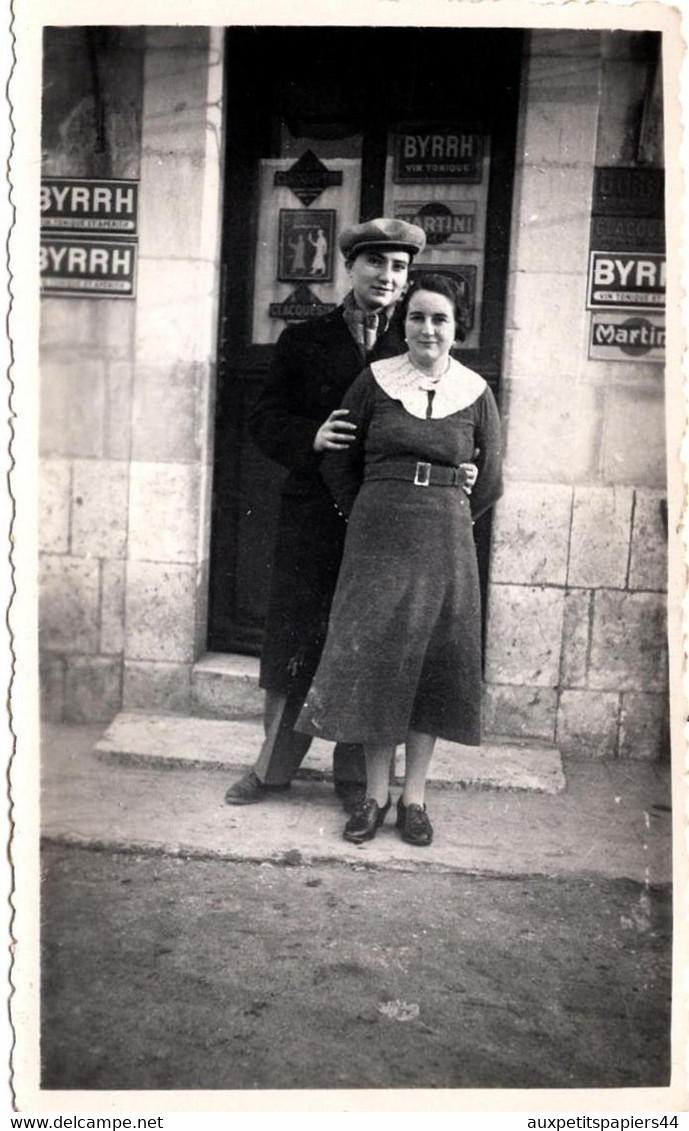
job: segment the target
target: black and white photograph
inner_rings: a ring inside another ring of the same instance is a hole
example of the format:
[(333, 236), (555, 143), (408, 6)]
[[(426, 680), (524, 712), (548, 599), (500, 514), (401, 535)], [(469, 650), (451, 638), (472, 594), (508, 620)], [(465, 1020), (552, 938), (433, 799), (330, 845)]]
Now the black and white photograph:
[(15, 1), (11, 264), (13, 574), (10, 798), (15, 896), (12, 1014), (15, 1111), (288, 1111), (299, 1100), (318, 1111), (686, 1111), (684, 911), (673, 910), (673, 884), (686, 866), (682, 662), (683, 541), (680, 95), (681, 13), (665, 4), (406, 3), (290, 11), (284, 2), (247, 9), (213, 1), (180, 6)]

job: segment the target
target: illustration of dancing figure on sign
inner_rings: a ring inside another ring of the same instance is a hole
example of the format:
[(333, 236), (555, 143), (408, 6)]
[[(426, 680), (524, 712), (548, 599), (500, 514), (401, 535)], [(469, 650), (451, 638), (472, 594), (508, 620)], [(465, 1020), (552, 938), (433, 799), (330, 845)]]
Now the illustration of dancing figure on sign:
[(294, 239), (289, 240), (290, 253), (292, 258), (292, 265), (291, 269), (294, 274), (306, 271), (305, 250), (304, 236), (300, 231)]
[(319, 228), (316, 237), (311, 230), (308, 236), (309, 243), (315, 250), (311, 266), (311, 272), (313, 275), (326, 273), (327, 265), (326, 257), (328, 249), (328, 242), (322, 228)]

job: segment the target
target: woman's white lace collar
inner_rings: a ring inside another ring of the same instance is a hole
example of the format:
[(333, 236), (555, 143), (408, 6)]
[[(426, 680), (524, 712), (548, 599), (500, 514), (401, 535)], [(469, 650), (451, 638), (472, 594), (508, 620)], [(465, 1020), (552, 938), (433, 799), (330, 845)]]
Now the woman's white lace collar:
[(432, 383), (411, 361), (409, 353), (401, 356), (373, 362), (370, 367), (377, 385), (391, 398), (399, 400), (410, 414), (423, 419), (427, 417), (428, 401), (427, 391), (433, 389), (432, 418), (442, 418), (470, 406), (485, 390), (487, 384), (481, 376), (452, 358), (446, 371), (436, 383)]

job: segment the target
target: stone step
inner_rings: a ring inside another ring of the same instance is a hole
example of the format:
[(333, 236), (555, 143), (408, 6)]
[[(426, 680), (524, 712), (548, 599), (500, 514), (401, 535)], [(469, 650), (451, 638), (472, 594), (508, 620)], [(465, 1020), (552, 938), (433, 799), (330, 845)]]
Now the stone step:
[(206, 653), (192, 667), (191, 690), (192, 710), (194, 714), (223, 719), (261, 716), (263, 707), (263, 693), (259, 687), (259, 658), (227, 653)]
[[(260, 720), (247, 718), (221, 719), (139, 712), (123, 712), (117, 715), (96, 746), (98, 756), (132, 764), (158, 765), (162, 768), (202, 768), (234, 773), (253, 765), (262, 741), (263, 732)], [(481, 747), (468, 747), (442, 740), (437, 742), (428, 781), (445, 787), (533, 791), (554, 794), (562, 791), (566, 785), (559, 751), (553, 746), (490, 737)], [(298, 776), (323, 779), (331, 776), (332, 745), (321, 740), (314, 740)], [(396, 771), (399, 777), (404, 760), (401, 747), (397, 753)]]

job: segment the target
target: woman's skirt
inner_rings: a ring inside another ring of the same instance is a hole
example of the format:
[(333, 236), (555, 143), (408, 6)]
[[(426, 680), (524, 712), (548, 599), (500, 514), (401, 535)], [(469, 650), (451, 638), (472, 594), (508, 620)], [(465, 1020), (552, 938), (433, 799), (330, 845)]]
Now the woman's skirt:
[(421, 487), (399, 480), (376, 480), (363, 484), (351, 515), (322, 657), (295, 729), (334, 741), (366, 743), (403, 742), (410, 728), (464, 744), (480, 744), (481, 663), (479, 582), (469, 502), (462, 489), (435, 486)]

